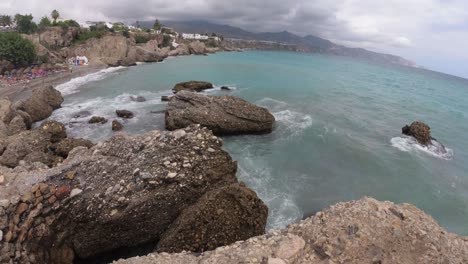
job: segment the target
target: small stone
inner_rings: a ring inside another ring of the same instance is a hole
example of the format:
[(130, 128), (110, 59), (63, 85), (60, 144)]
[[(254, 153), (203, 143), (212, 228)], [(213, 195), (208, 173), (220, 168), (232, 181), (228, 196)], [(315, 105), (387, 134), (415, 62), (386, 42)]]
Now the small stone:
[(177, 130), (173, 132), (174, 137), (177, 139), (185, 137), (186, 133), (185, 131), (181, 129), (182, 130)]
[(27, 202), (31, 202), (33, 199), (33, 194), (30, 192), (26, 192), (26, 193), (22, 195), (21, 200), (21, 201), (26, 203)]
[(122, 202), (125, 201), (125, 197), (119, 197), (118, 200), (118, 202)]
[(17, 208), (16, 211), (16, 215), (21, 216), (21, 214), (22, 214), (29, 208), (28, 204), (24, 203), (20, 203)]
[(52, 196), (48, 199), (48, 203), (50, 204), (54, 204), (57, 199), (57, 197), (53, 195), (54, 196)]
[(211, 152), (212, 153), (216, 151), (214, 149), (210, 147), (209, 149), (208, 147), (208, 152)]
[(70, 180), (73, 180), (76, 174), (76, 171), (70, 171), (66, 173), (66, 178)]
[(66, 186), (67, 185), (63, 185), (59, 187), (58, 187), (55, 193), (55, 196), (60, 200), (61, 200), (67, 197), (70, 193), (70, 187)]
[(47, 184), (43, 183), (39, 183), (39, 189), (42, 194), (45, 194), (49, 192), (49, 186)]
[(70, 194), (70, 198), (71, 198), (83, 192), (81, 189), (76, 188), (72, 190)]
[(118, 210), (117, 209), (113, 209), (110, 214), (110, 216), (112, 216), (118, 213)]
[(3, 232), (4, 231), (0, 230), (0, 241), (4, 240), (3, 239)]
[(177, 176), (177, 173), (168, 173), (167, 177), (169, 178), (173, 178)]
[(5, 177), (2, 175), (0, 175), (0, 186), (2, 183), (3, 185), (5, 181)]
[(5, 199), (1, 200), (0, 201), (0, 207), (4, 207), (5, 209), (10, 203), (10, 201)]
[(140, 169), (138, 168), (133, 171), (133, 176), (138, 176), (140, 173)]

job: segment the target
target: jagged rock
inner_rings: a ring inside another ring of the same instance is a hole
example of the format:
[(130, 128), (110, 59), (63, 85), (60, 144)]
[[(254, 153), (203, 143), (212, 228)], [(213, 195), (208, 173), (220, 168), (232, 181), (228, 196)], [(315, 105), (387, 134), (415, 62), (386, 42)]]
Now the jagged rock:
[(9, 127), (10, 135), (16, 134), (26, 130), (28, 129), (26, 124), (22, 116), (18, 115), (11, 120), (8, 127)]
[(9, 99), (5, 98), (0, 98), (0, 121), (5, 122), (3, 123), (8, 124), (14, 117), (14, 109), (12, 109), (12, 103)]
[(190, 54), (201, 55), (207, 54), (206, 53), (206, 48), (204, 43), (199, 41), (194, 41), (190, 43), (188, 47), (190, 52)]
[(171, 98), (171, 96), (161, 96), (161, 101), (166, 101), (166, 102), (170, 100)]
[(59, 108), (63, 102), (63, 98), (60, 92), (56, 90), (51, 86), (45, 87), (40, 87), (33, 90), (30, 98), (23, 102), (19, 105), (19, 109), (29, 114), (31, 118), (32, 122), (40, 121), (49, 117), (55, 109)]
[(55, 155), (51, 149), (55, 149), (55, 144), (66, 138), (66, 131), (63, 124), (53, 121), (47, 121), (37, 128), (37, 129), (25, 131), (15, 135), (11, 136), (4, 140), (4, 150), (0, 156), (0, 165), (12, 168), (18, 166), (19, 162), (24, 159), (25, 161), (32, 162), (40, 162), (52, 167), (55, 163), (61, 161)]
[(404, 204), (397, 205), (390, 202), (381, 202), (368, 197), (357, 201), (339, 203), (281, 231), (273, 231), (265, 235), (252, 238), (246, 241), (240, 242), (198, 255), (188, 252), (176, 254), (151, 254), (147, 256), (116, 261), (115, 264), (157, 264), (184, 263), (214, 263), (219, 264), (242, 263), (308, 263), (312, 264), (339, 263), (361, 264), (366, 263), (392, 263), (396, 264), (419, 263), (468, 263), (468, 238), (451, 234), (442, 228), (429, 216), (419, 209), (412, 205)]
[(164, 54), (159, 52), (149, 51), (145, 49), (142, 47), (131, 47), (135, 49), (135, 60), (139, 62), (158, 62), (163, 60), (163, 59), (168, 56)]
[(200, 92), (204, 90), (213, 88), (213, 84), (208, 82), (200, 81), (187, 81), (189, 82), (184, 82), (176, 84), (173, 89), (173, 93), (177, 93), (184, 90), (189, 91), (196, 92)]
[(113, 120), (112, 123), (112, 130), (115, 131), (120, 131), (124, 128), (122, 124), (118, 121), (117, 120)]
[(168, 56), (181, 56), (190, 55), (190, 51), (188, 46), (184, 44), (180, 44), (177, 48), (173, 50), (168, 52)]
[(65, 28), (57, 26), (55, 27), (48, 27), (44, 30), (39, 33), (39, 39), (48, 46), (53, 48), (57, 48), (70, 46), (75, 39), (79, 33), (80, 28), (73, 27), (69, 27)]
[(210, 129), (217, 135), (255, 134), (268, 133), (272, 131), (275, 118), (264, 108), (256, 106), (242, 99), (231, 96), (213, 96), (203, 95), (185, 91), (181, 91), (175, 95), (167, 105), (165, 120), (167, 130), (173, 130), (195, 124), (200, 124)]
[(131, 101), (138, 102), (145, 102), (146, 100), (146, 98), (142, 96), (130, 96)]
[(116, 112), (117, 116), (121, 118), (130, 119), (134, 117), (134, 116), (133, 112), (126, 110), (116, 110)]
[(223, 86), (219, 89), (229, 91), (232, 89), (226, 86)]
[(104, 124), (108, 122), (108, 120), (106, 118), (97, 116), (93, 116), (88, 122), (90, 124), (94, 124), (99, 123)]
[[(183, 212), (164, 234), (157, 247), (158, 252), (180, 252), (184, 250), (194, 252), (201, 252), (214, 249), (219, 246), (226, 245), (255, 236), (263, 234), (267, 219), (268, 213), (268, 209), (252, 190), (248, 189), (243, 185), (233, 184), (207, 193), (193, 206)], [(212, 223), (207, 226), (206, 223)]]
[(70, 151), (77, 147), (82, 147), (91, 148), (94, 144), (90, 141), (85, 139), (67, 138), (58, 143), (56, 148), (55, 150), (56, 154), (66, 159)]
[[(4, 173), (10, 184), (0, 187), (0, 200), (18, 183), (18, 190), (24, 190), (7, 207), (7, 223), (16, 219), (20, 228), (7, 226), (1, 230), (10, 235), (6, 243), (7, 247), (0, 252), (2, 259), (8, 263), (10, 257), (15, 258), (15, 251), (23, 252), (27, 259), (33, 257), (36, 263), (73, 263), (78, 256), (82, 262), (91, 262), (110, 253), (116, 257), (132, 247), (156, 244), (168, 229), (180, 216), (185, 215), (172, 230), (184, 230), (184, 224), (194, 221), (184, 210), (191, 210), (200, 214), (204, 211), (211, 214), (203, 216), (204, 221), (196, 224), (202, 230), (208, 230), (212, 227), (229, 233), (225, 236), (196, 238), (200, 245), (213, 245), (214, 241), (230, 241), (236, 237), (230, 230), (243, 230), (244, 224), (257, 230), (245, 231), (242, 237), (250, 232), (257, 233), (263, 230), (267, 209), (253, 193), (237, 183), (236, 175), (237, 163), (221, 148), (222, 142), (207, 129), (199, 126), (192, 126), (183, 130), (171, 132), (152, 131), (143, 135), (133, 137), (121, 134), (89, 149), (79, 147), (72, 150), (66, 161), (57, 167), (43, 171), (25, 171), (15, 174), (14, 183), (9, 180), (14, 171)], [(177, 232), (180, 244), (189, 245), (192, 238), (190, 233)], [(21, 203), (28, 203), (20, 209), (24, 217), (18, 218), (16, 213)], [(166, 239), (167, 247), (176, 247)], [(20, 256), (19, 263), (26, 261)]]
[(423, 145), (427, 145), (431, 144), (431, 139), (430, 127), (424, 123), (418, 121), (414, 121), (410, 126), (406, 125), (406, 126), (402, 128), (402, 133), (406, 135), (414, 137), (419, 143)]

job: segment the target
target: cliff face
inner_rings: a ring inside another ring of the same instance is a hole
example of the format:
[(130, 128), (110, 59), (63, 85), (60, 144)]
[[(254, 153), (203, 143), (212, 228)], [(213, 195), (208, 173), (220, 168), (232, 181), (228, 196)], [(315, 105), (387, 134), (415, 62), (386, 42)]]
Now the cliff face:
[(374, 264), (393, 263), (444, 263), (459, 264), (468, 263), (468, 238), (451, 234), (443, 229), (429, 216), (419, 209), (412, 205), (404, 204), (397, 205), (390, 202), (381, 202), (368, 197), (361, 200), (337, 204), (299, 223), (291, 225), (287, 229), (270, 233), (212, 251), (206, 252), (199, 256), (188, 253), (174, 254), (151, 254), (145, 257), (120, 260), (115, 264), (186, 263), (190, 264), (207, 263), (227, 264), (232, 263), (265, 263), (274, 264), (297, 263), (323, 264), (336, 263), (353, 263), (357, 264), (370, 263)]

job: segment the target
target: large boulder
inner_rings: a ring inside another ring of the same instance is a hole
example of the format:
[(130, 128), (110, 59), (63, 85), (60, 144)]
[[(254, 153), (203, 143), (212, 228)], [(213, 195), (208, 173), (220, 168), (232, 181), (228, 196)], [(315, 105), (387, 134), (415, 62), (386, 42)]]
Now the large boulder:
[(193, 93), (191, 92), (181, 91), (174, 96), (167, 105), (165, 120), (167, 130), (173, 130), (186, 127), (192, 124), (200, 124), (210, 129), (217, 135), (257, 134), (269, 133), (272, 131), (275, 118), (267, 109), (254, 105), (242, 99), (231, 96), (211, 96)]
[(177, 48), (168, 52), (168, 56), (181, 56), (190, 55), (190, 51), (188, 46), (185, 44), (180, 44)]
[(185, 90), (185, 91), (200, 92), (207, 89), (211, 89), (213, 88), (213, 84), (208, 82), (202, 81), (189, 81), (187, 82), (183, 82), (179, 83), (174, 86), (173, 91), (175, 93)]
[(79, 147), (83, 147), (90, 148), (94, 145), (91, 141), (85, 139), (73, 138), (66, 138), (59, 142), (56, 147), (55, 150), (56, 155), (63, 157), (63, 158), (67, 158), (69, 153), (75, 148)]
[(206, 47), (204, 43), (199, 41), (194, 41), (190, 43), (188, 47), (190, 52), (190, 54), (201, 55), (207, 54), (206, 53)]
[(48, 118), (52, 114), (53, 110), (60, 108), (60, 107), (64, 100), (60, 92), (56, 90), (51, 86), (45, 87), (40, 87), (33, 90), (30, 98), (23, 102), (19, 104), (18, 109), (23, 111), (30, 115), (32, 122), (39, 121)]
[[(1, 227), (7, 237), (1, 244), (0, 257), (8, 263), (19, 252), (15, 261), (24, 263), (34, 258), (35, 263), (72, 263), (78, 259), (85, 264), (111, 254), (114, 259), (135, 247), (155, 245), (168, 230), (177, 235), (178, 241), (166, 239), (165, 246), (176, 249), (178, 244), (189, 245), (195, 232), (184, 232), (193, 219), (185, 211), (194, 212), (201, 217), (203, 212), (207, 213), (196, 227), (207, 231), (214, 226), (219, 231), (228, 232), (225, 236), (218, 234), (214, 237), (197, 237), (197, 243), (203, 246), (233, 241), (238, 238), (247, 238), (247, 234), (263, 233), (266, 216), (266, 208), (254, 193), (237, 184), (236, 173), (237, 165), (226, 152), (221, 149), (222, 142), (207, 129), (199, 126), (193, 126), (172, 132), (154, 131), (134, 137), (120, 134), (90, 149), (76, 148), (70, 152), (66, 161), (59, 166), (45, 171), (22, 172), (15, 175), (15, 182), (22, 182), (20, 189), (24, 190), (17, 200), (10, 200), (0, 218), (13, 225)], [(0, 186), (0, 202), (4, 196), (13, 185)], [(7, 172), (5, 176), (9, 180), (12, 174)], [(236, 229), (242, 235), (234, 235)], [(31, 186), (25, 188), (25, 182)], [(26, 180), (33, 178), (37, 181)]]
[(2, 137), (16, 134), (31, 128), (32, 124), (32, 120), (30, 115), (23, 111), (19, 110), (15, 110), (16, 106), (9, 99), (5, 98), (0, 98), (0, 137)]
[[(226, 245), (255, 236), (263, 234), (267, 219), (268, 213), (268, 209), (253, 191), (241, 184), (236, 183), (207, 193), (193, 206), (183, 212), (164, 234), (157, 246), (158, 252), (179, 252), (183, 251), (200, 252), (211, 250), (223, 245)], [(207, 226), (206, 223), (212, 223)]]
[(420, 144), (425, 145), (430, 145), (432, 139), (430, 129), (430, 127), (426, 124), (422, 122), (416, 121), (410, 125), (406, 125), (406, 126), (402, 128), (402, 133), (406, 135), (414, 137)]
[(116, 115), (121, 118), (128, 119), (130, 119), (134, 117), (134, 116), (133, 112), (132, 112), (128, 110), (116, 110)]

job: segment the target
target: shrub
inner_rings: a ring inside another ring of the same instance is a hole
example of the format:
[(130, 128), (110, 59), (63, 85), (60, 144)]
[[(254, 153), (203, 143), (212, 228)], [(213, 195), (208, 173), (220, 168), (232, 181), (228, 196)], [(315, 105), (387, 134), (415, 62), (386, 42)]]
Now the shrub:
[(102, 38), (105, 34), (106, 33), (105, 30), (99, 30), (93, 29), (95, 30), (84, 30), (82, 31), (76, 36), (75, 41), (78, 42), (84, 42), (90, 39), (95, 38)]
[(31, 34), (36, 32), (38, 28), (36, 23), (34, 22), (33, 21), (33, 16), (31, 15), (22, 15), (19, 14), (15, 15), (15, 21), (17, 25), (17, 29), (19, 33), (27, 34)]
[(146, 43), (150, 40), (149, 37), (148, 37), (141, 35), (137, 35), (135, 38), (135, 42), (138, 44), (142, 43)]
[(16, 66), (26, 66), (32, 63), (36, 58), (36, 53), (35, 48), (32, 42), (26, 39), (22, 38), (19, 34), (15, 33), (0, 33), (0, 60), (6, 60), (12, 62)]
[(165, 47), (167, 47), (171, 45), (171, 37), (168, 35), (164, 35), (163, 38), (163, 42), (162, 46)]

